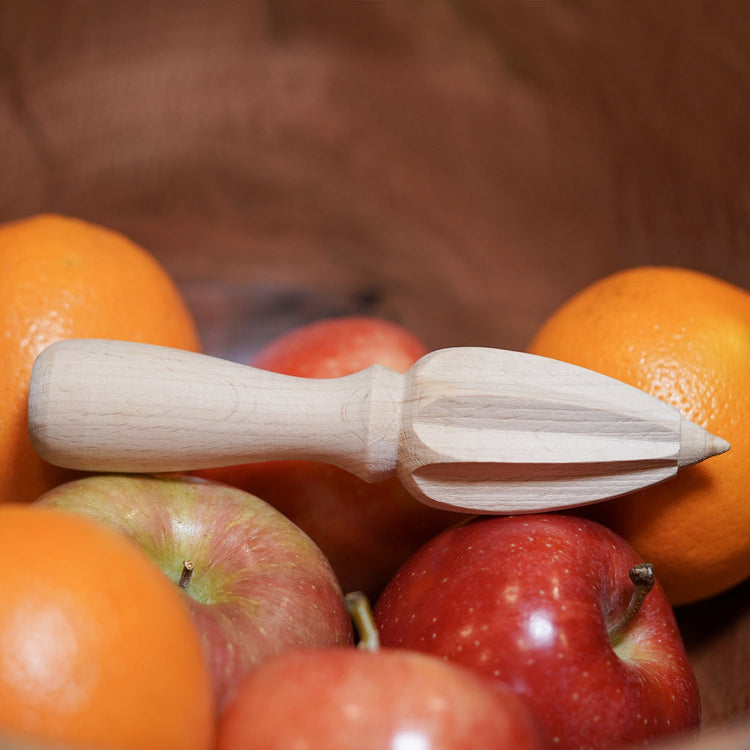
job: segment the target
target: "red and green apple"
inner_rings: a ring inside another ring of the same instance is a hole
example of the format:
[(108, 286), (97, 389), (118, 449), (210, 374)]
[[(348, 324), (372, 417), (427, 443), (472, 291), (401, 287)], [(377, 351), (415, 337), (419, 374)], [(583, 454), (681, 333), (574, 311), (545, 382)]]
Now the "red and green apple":
[(290, 648), (348, 645), (354, 640), (352, 626), (337, 579), (324, 555), (308, 536), (269, 504), (236, 488), (190, 476), (93, 475), (58, 486), (41, 497), (37, 503), (98, 520), (134, 540), (163, 571), (183, 589), (206, 652), (214, 682), (217, 705), (221, 711), (244, 674), (272, 656)]

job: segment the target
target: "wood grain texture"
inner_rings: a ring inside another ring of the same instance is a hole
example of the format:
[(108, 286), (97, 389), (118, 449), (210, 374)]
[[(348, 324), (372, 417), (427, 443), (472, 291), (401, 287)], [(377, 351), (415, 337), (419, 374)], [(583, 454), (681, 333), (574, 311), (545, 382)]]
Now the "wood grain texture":
[(202, 353), (127, 341), (76, 339), (57, 342), (46, 348), (34, 362), (28, 397), (28, 427), (32, 445), (43, 458), (58, 466), (96, 472), (174, 472), (273, 460), (305, 460), (333, 464), (371, 483), (397, 476), (412, 495), (424, 503), (446, 509), (486, 514), (543, 512), (584, 505), (632, 492), (673, 477), (680, 468), (725, 452), (731, 446), (682, 416), (679, 410), (645, 392), (591, 370), (523, 352), (477, 347), (457, 347), (435, 350), (420, 358), (405, 374), (377, 364), (341, 378), (304, 378), (271, 372)]
[[(242, 360), (275, 335), (300, 322), (338, 313), (372, 312), (404, 323), (434, 347), (462, 345), (523, 348), (548, 312), (577, 289), (605, 273), (639, 263), (690, 265), (750, 289), (750, 157), (746, 136), (750, 112), (750, 17), (742, 0), (681, 0), (641, 1), (415, 0), (410, 3), (327, 0), (188, 3), (178, 0), (95, 3), (82, 0), (5, 0), (0, 7), (0, 221), (46, 210), (70, 213), (122, 230), (154, 252), (179, 281), (198, 318), (207, 351)], [(750, 696), (750, 618), (747, 586), (681, 614), (700, 676), (709, 727), (747, 713)]]

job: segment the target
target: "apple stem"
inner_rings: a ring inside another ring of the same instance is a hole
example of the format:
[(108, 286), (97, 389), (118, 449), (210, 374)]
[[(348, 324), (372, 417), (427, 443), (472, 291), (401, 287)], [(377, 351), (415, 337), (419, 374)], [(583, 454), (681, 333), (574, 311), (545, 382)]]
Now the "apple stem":
[(192, 561), (188, 560), (183, 562), (183, 566), (179, 580), (178, 584), (183, 590), (187, 590), (188, 585), (193, 575), (194, 565)]
[(353, 622), (358, 639), (358, 648), (369, 651), (376, 652), (380, 647), (380, 640), (371, 606), (367, 596), (361, 591), (346, 593), (345, 604)]
[(655, 580), (653, 566), (649, 563), (638, 563), (629, 570), (629, 576), (634, 586), (631, 598), (625, 611), (609, 632), (610, 640), (614, 643), (620, 639), (629, 625), (641, 609), (644, 600), (653, 587)]

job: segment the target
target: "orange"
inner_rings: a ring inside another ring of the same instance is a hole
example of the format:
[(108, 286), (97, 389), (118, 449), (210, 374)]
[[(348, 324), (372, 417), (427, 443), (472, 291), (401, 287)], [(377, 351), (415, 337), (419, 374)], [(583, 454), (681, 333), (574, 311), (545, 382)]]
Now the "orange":
[(750, 575), (750, 510), (746, 492), (750, 476), (750, 293), (731, 284), (692, 270), (676, 267), (636, 267), (607, 276), (579, 292), (555, 311), (541, 327), (529, 347), (529, 351), (596, 370), (645, 390), (678, 408), (688, 418), (731, 443), (731, 451), (680, 471), (675, 478), (625, 497), (592, 506), (585, 512), (625, 537), (642, 556), (653, 563), (657, 575), (675, 606), (709, 598), (738, 584)]
[(6, 503), (0, 510), (0, 735), (63, 746), (115, 750), (207, 750), (212, 746), (216, 720), (210, 679), (204, 653), (182, 591), (131, 541), (95, 521), (35, 505)]
[(42, 215), (0, 225), (0, 359), (4, 367), (0, 381), (0, 501), (29, 501), (74, 475), (43, 462), (32, 449), (27, 434), (26, 414), (29, 377), (34, 359), (43, 348), (57, 340), (67, 338), (104, 338), (133, 340), (192, 350), (200, 348), (196, 325), (172, 278), (152, 255), (119, 233), (76, 219), (53, 215)]

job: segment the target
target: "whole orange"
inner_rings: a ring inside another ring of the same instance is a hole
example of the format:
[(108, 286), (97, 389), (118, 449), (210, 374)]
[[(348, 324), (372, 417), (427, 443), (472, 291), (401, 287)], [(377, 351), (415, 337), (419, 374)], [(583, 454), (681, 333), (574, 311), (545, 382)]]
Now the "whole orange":
[(677, 407), (688, 418), (731, 443), (731, 451), (680, 471), (674, 478), (639, 492), (589, 507), (585, 512), (625, 537), (650, 562), (674, 605), (700, 601), (728, 589), (750, 576), (750, 508), (745, 491), (750, 478), (750, 292), (703, 273), (678, 267), (644, 266), (615, 273), (588, 286), (557, 309), (541, 327), (528, 348), (533, 353), (571, 362), (619, 379), (648, 392)]
[(201, 348), (195, 322), (172, 278), (151, 254), (119, 233), (81, 220), (55, 215), (40, 215), (0, 225), (0, 359), (4, 368), (0, 384), (0, 501), (31, 501), (45, 491), (73, 476), (70, 472), (50, 466), (34, 453), (27, 435), (26, 413), (29, 378), (34, 359), (45, 346), (64, 338), (103, 338), (132, 340), (192, 350)]
[(0, 736), (104, 750), (209, 750), (216, 730), (212, 688), (202, 647), (181, 591), (133, 542), (91, 520), (32, 504), (5, 503), (0, 510)]

